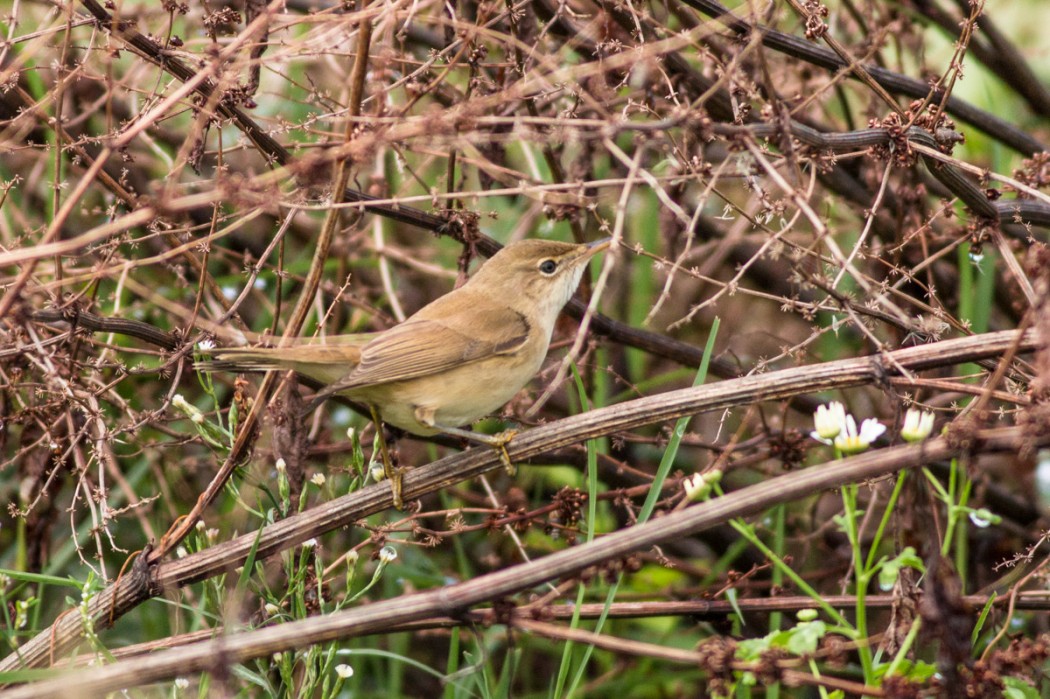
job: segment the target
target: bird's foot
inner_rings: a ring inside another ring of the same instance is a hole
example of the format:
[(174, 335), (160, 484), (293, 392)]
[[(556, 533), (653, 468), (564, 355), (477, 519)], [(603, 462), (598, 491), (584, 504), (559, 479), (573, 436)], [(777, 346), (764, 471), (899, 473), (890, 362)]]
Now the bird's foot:
[(389, 480), (391, 485), (392, 495), (392, 499), (394, 507), (399, 510), (404, 510), (404, 505), (402, 495), (402, 487), (403, 469), (392, 467), (389, 473), (384, 467), (384, 473)]
[(504, 467), (508, 475), (512, 477), (516, 475), (516, 467), (510, 458), (506, 445), (518, 434), (518, 430), (514, 429), (508, 429), (494, 435), (492, 435), (492, 446), (499, 452), (500, 460)]

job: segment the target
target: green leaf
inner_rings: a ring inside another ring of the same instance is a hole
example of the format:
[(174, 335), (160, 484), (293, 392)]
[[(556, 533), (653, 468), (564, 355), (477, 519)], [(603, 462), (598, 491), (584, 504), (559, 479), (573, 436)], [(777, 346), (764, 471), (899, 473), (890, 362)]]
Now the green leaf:
[[(896, 665), (896, 674), (913, 682), (925, 682), (934, 676), (937, 672), (936, 666), (923, 661), (913, 661), (905, 659), (901, 659)], [(886, 664), (876, 668), (875, 674), (877, 678), (881, 678), (885, 676), (886, 672), (892, 665)]]
[(878, 575), (880, 589), (887, 590), (892, 589), (897, 580), (901, 569), (905, 567), (911, 567), (924, 574), (925, 568), (922, 559), (917, 555), (913, 547), (907, 547), (896, 557), (881, 563)]
[(795, 628), (790, 630), (788, 642), (784, 647), (791, 652), (797, 655), (809, 654), (816, 651), (820, 642), (827, 632), (827, 625), (822, 621), (799, 623)]
[(1035, 687), (1024, 681), (1018, 678), (1012, 677), (1004, 677), (1003, 682), (1005, 686), (1003, 696), (1007, 699), (1039, 699), (1041, 695)]
[(757, 660), (764, 652), (770, 648), (771, 636), (766, 636), (761, 638), (747, 639), (738, 643), (735, 655), (737, 659), (744, 661)]

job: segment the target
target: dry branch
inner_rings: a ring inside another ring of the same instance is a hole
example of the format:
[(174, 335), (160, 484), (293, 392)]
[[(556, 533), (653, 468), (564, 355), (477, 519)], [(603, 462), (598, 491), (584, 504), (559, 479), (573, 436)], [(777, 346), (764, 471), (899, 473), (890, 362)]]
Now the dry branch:
[[(850, 483), (880, 478), (904, 469), (970, 453), (991, 453), (1032, 449), (1050, 444), (1050, 435), (1032, 436), (1017, 428), (1000, 428), (972, 433), (972, 444), (941, 437), (921, 444), (883, 449), (778, 477), (650, 522), (609, 534), (596, 541), (557, 552), (533, 562), (519, 565), (452, 586), (378, 602), (350, 610), (223, 637), (114, 664), (105, 668), (77, 672), (77, 691), (90, 695), (163, 680), (198, 671), (221, 671), (230, 665), (311, 644), (366, 634), (437, 615), (457, 617), (475, 605), (500, 599), (549, 581), (579, 574), (591, 567), (603, 565), (641, 549), (690, 535), (734, 518), (756, 514), (776, 504), (784, 503)], [(68, 679), (58, 678), (7, 692), (10, 699), (60, 697), (68, 690)], [(418, 492), (418, 484), (405, 479), (405, 496)], [(416, 482), (421, 472), (440, 468), (440, 462), (412, 471)], [(380, 484), (360, 493), (363, 498), (370, 491), (390, 489)], [(527, 454), (528, 448), (519, 446), (511, 455)]]
[[(653, 557), (693, 576), (691, 558), (725, 552), (716, 525), (793, 499), (785, 557), (829, 546), (831, 524), (808, 529), (800, 514), (819, 490), (924, 465), (932, 483), (958, 475), (938, 458), (993, 455), (972, 478), (971, 504), (1009, 513), (992, 546), (969, 548), (973, 578), (1016, 594), (1044, 565), (1032, 562), (1017, 583), (993, 567), (1009, 545), (1019, 561), (1039, 544), (1032, 450), (1045, 444), (1050, 324), (1050, 197), (1045, 125), (1020, 113), (993, 114), (957, 97), (965, 61), (982, 60), (998, 83), (987, 93), (1011, 92), (1045, 118), (1050, 96), (994, 14), (979, 15), (984, 3), (914, 0), (907, 4), (859, 0), (825, 12), (817, 2), (745, 3), (731, 13), (714, 0), (618, 0), (340, 3), (323, 0), (250, 0), (242, 18), (231, 3), (64, 2), (16, 3), (0, 45), (0, 351), (0, 487), (13, 503), (0, 527), (9, 567), (43, 572), (66, 543), (73, 577), (112, 581), (85, 608), (96, 629), (104, 629), (148, 599), (234, 570), (256, 555), (270, 558), (326, 531), (330, 540), (412, 533), (412, 543), (479, 537), (486, 526), (578, 532), (515, 488), (486, 500), (465, 481), (499, 467), (490, 451), (473, 449), (409, 471), (404, 495), (416, 499), (443, 489), (483, 523), (427, 528), (441, 512), (413, 512), (391, 530), (360, 521), (391, 506), (386, 485), (370, 486), (264, 527), (248, 514), (247, 534), (176, 560), (167, 555), (194, 524), (179, 513), (204, 514), (235, 464), (268, 464), (252, 425), (271, 420), (274, 455), (294, 453), (300, 484), (312, 467), (340, 484), (358, 478), (339, 461), (357, 448), (340, 437), (354, 416), (288, 426), (293, 411), (268, 377), (253, 404), (243, 378), (204, 399), (186, 359), (202, 332), (226, 342), (275, 342), (316, 320), (321, 334), (381, 330), (446, 289), (456, 253), (461, 277), (473, 259), (523, 235), (551, 235), (584, 241), (615, 231), (621, 246), (586, 339), (561, 326), (555, 346), (579, 349), (582, 389), (610, 406), (570, 417), (573, 394), (553, 381), (539, 423), (510, 444), (515, 461), (586, 465), (580, 441), (610, 436), (597, 460), (607, 492), (594, 494), (622, 529), (520, 566), (497, 559), (496, 572), (450, 587), (271, 628), (200, 642), (81, 675), (76, 688), (101, 691), (234, 663), (310, 642), (437, 624), (504, 623), (545, 636), (598, 643), (613, 653), (696, 663), (696, 656), (524, 621), (505, 598), (539, 583), (619, 570), (617, 558), (668, 541)], [(806, 462), (810, 444), (793, 424), (827, 392), (848, 389), (852, 409), (883, 417), (922, 404), (949, 421), (947, 437), (771, 477)], [(701, 413), (671, 467), (698, 462), (764, 481), (703, 505), (666, 513), (680, 494), (672, 489), (651, 522), (632, 527), (666, 441), (664, 431), (639, 428)], [(0, 671), (58, 665), (85, 634), (79, 614), (15, 581), (8, 602), (36, 599), (51, 624), (0, 662)], [(236, 444), (207, 491), (214, 453), (169, 420), (176, 391), (224, 420), (228, 389), (241, 412)], [(917, 485), (892, 514), (924, 555), (941, 548), (939, 521), (954, 505), (922, 498)], [(748, 551), (755, 578), (740, 585), (729, 571), (718, 583), (744, 591), (778, 585), (761, 555)], [(680, 391), (693, 367), (710, 360), (713, 375), (738, 378)], [(715, 357), (699, 349), (714, 315), (726, 321)], [(938, 63), (927, 39), (931, 27), (954, 43), (952, 58)], [(175, 523), (167, 536), (114, 576), (126, 553)], [(15, 696), (59, 691), (63, 678), (18, 689)], [(1031, 157), (991, 158), (989, 140)], [(796, 608), (772, 597), (747, 603), (748, 609)], [(507, 411), (529, 424), (527, 391)], [(926, 626), (943, 639), (965, 636), (938, 622)], [(585, 289), (568, 313), (580, 319), (590, 299)], [(801, 673), (779, 676), (792, 686), (816, 679)], [(951, 152), (975, 128), (988, 136)], [(409, 441), (406, 462), (430, 461)], [(883, 688), (839, 684), (842, 690), (875, 694)], [(849, 651), (877, 642), (883, 631), (872, 631)], [(152, 344), (144, 351), (114, 333)], [(885, 537), (877, 554), (901, 546)], [(870, 608), (902, 598), (867, 599)]]
[[(688, 415), (749, 405), (756, 402), (788, 399), (795, 395), (881, 382), (897, 374), (897, 367), (913, 371), (996, 357), (1008, 351), (1028, 352), (1040, 346), (1035, 332), (1003, 331), (895, 351), (884, 357), (863, 357), (767, 373), (653, 396), (588, 412), (519, 434), (508, 447), (511, 458), (516, 461), (590, 439)], [(389, 485), (379, 483), (220, 545), (137, 574), (106, 589), (94, 598), (88, 612), (100, 629), (154, 594), (228, 572), (243, 564), (252, 550), (262, 559), (322, 534), (351, 524), (392, 505)], [(499, 457), (487, 449), (473, 449), (406, 472), (402, 488), (406, 502), (500, 467)], [(36, 637), (0, 662), (0, 671), (45, 666), (62, 655), (79, 640), (83, 624), (74, 614), (60, 616), (52, 628)], [(907, 453), (926, 462), (959, 452), (942, 439), (939, 450), (916, 448), (913, 452), (879, 451), (885, 456), (873, 466), (880, 476), (903, 467), (895, 455)], [(841, 484), (836, 480), (816, 487), (810, 481), (831, 473), (860, 480), (875, 476), (862, 472), (867, 461), (848, 460), (832, 472), (826, 468), (806, 470), (807, 493)], [(1001, 449), (1005, 438), (997, 435), (988, 448)], [(1016, 430), (1009, 437), (1016, 449), (1023, 435)], [(566, 574), (556, 567), (544, 580)], [(795, 488), (794, 482), (780, 483), (782, 488)], [(703, 520), (705, 527), (724, 520)], [(732, 515), (739, 516), (756, 510), (748, 509)], [(427, 614), (448, 612), (434, 609)], [(618, 556), (634, 548), (615, 552)], [(774, 503), (762, 501), (764, 508)]]

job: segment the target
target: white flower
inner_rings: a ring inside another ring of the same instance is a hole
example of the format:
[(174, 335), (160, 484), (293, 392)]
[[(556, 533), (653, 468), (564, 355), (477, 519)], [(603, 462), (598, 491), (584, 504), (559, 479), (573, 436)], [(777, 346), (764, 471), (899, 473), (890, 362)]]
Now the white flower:
[(387, 564), (397, 559), (397, 551), (391, 546), (383, 546), (379, 553), (379, 559), (382, 564)]
[(711, 492), (714, 485), (720, 481), (723, 475), (721, 470), (716, 469), (703, 473), (698, 473), (683, 481), (683, 486), (686, 496), (689, 500), (697, 501), (706, 499)]
[(348, 440), (352, 442), (355, 438), (356, 432), (354, 427), (348, 427), (346, 431), (346, 435)]
[(287, 466), (285, 460), (282, 458), (278, 458), (275, 463), (276, 470), (280, 473), (285, 473)]
[(348, 551), (345, 557), (348, 565), (353, 566), (358, 562), (359, 558), (359, 552), (355, 549), (351, 549), (353, 550)]
[(1002, 518), (992, 512), (986, 508), (980, 508), (969, 513), (969, 518), (974, 525), (979, 528), (986, 528), (993, 524), (999, 524)]
[(864, 420), (858, 432), (855, 421), (851, 415), (846, 415), (843, 432), (834, 439), (834, 446), (844, 454), (857, 454), (867, 450), (871, 443), (885, 432), (886, 427), (873, 418)]
[(697, 473), (692, 476), (685, 479), (682, 484), (687, 498), (694, 501), (698, 500), (702, 497), (702, 493), (706, 494), (708, 489), (701, 473)]
[(209, 339), (204, 339), (197, 343), (197, 348), (201, 351), (209, 351), (215, 347), (215, 342)]
[(15, 600), (15, 607), (16, 615), (14, 624), (16, 628), (23, 629), (28, 625), (28, 613), (32, 604), (32, 600)]
[(814, 423), (815, 431), (811, 432), (811, 437), (816, 440), (829, 445), (844, 429), (846, 417), (844, 406), (839, 401), (834, 401), (826, 405), (819, 405), (814, 417)]
[(923, 411), (913, 408), (907, 411), (905, 417), (903, 426), (900, 433), (901, 437), (908, 442), (918, 442), (924, 440), (931, 434), (934, 424), (934, 413), (927, 411)]
[(201, 424), (204, 419), (204, 415), (200, 410), (190, 403), (180, 394), (176, 394), (172, 399), (171, 404), (186, 415), (196, 424)]
[(182, 546), (178, 546), (176, 550), (176, 554), (178, 558), (183, 558), (187, 556), (188, 552), (186, 548)]
[(316, 547), (318, 542), (316, 538), (311, 538), (302, 542), (302, 547), (307, 549)]
[(266, 612), (269, 616), (277, 616), (280, 612), (280, 608), (276, 605), (272, 603), (267, 603), (264, 608)]
[(372, 479), (376, 482), (382, 481), (385, 477), (385, 472), (383, 466), (380, 464), (373, 464), (370, 469), (370, 475)]
[(340, 664), (335, 667), (336, 674), (342, 679), (347, 679), (353, 676), (354, 672), (353, 668), (347, 664)]
[(188, 689), (189, 685), (189, 679), (179, 677), (174, 680), (175, 687), (180, 690)]
[(326, 478), (323, 473), (315, 473), (310, 479), (313, 484), (319, 487), (325, 486)]
[[(1050, 449), (1041, 449), (1037, 455), (1037, 464), (1035, 473), (1036, 487), (1040, 500), (1045, 504), (1050, 503)], [(0, 577), (0, 586), (6, 584), (1, 575)]]

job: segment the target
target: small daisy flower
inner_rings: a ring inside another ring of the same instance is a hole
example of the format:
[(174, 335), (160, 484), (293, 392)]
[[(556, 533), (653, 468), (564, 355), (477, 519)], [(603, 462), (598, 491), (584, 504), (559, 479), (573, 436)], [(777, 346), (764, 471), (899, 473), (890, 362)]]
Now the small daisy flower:
[(904, 440), (912, 443), (921, 441), (925, 439), (931, 434), (934, 424), (934, 413), (927, 411), (923, 411), (912, 408), (907, 411), (900, 434)]
[(834, 401), (828, 404), (819, 406), (814, 417), (814, 425), (815, 429), (811, 434), (812, 438), (830, 446), (833, 441), (843, 430), (846, 418), (844, 406), (839, 401)]
[(877, 419), (871, 418), (864, 420), (858, 430), (854, 419), (851, 415), (847, 415), (844, 425), (844, 430), (834, 440), (834, 446), (844, 454), (848, 455), (861, 453), (867, 450), (873, 441), (885, 432), (886, 426), (881, 424)]

